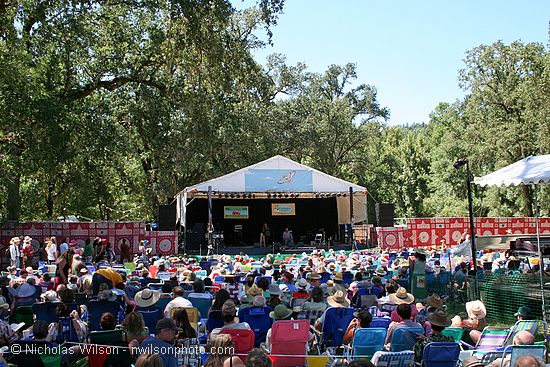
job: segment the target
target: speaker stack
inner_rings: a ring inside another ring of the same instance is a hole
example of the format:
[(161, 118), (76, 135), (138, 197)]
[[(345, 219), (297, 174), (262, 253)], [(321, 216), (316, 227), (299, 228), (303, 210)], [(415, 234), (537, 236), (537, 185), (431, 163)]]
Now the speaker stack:
[(388, 204), (376, 203), (375, 207), (376, 217), (376, 222), (378, 227), (394, 227), (394, 204)]
[(176, 228), (176, 207), (175, 202), (171, 205), (158, 205), (158, 227), (159, 231), (174, 231)]

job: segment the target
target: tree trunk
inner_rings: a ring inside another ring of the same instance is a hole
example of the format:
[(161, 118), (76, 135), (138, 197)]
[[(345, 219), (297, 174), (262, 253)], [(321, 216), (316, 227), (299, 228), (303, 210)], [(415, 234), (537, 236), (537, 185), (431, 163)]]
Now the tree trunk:
[(51, 219), (53, 218), (53, 210), (54, 202), (53, 197), (54, 185), (52, 182), (48, 182), (48, 187), (46, 199), (47, 217)]
[(522, 191), (525, 199), (525, 203), (524, 212), (527, 217), (534, 217), (533, 193), (533, 190), (527, 185), (522, 185)]
[(21, 208), (20, 185), (21, 175), (18, 173), (16, 173), (6, 180), (7, 190), (6, 208), (7, 212), (7, 220), (19, 221), (20, 217)]

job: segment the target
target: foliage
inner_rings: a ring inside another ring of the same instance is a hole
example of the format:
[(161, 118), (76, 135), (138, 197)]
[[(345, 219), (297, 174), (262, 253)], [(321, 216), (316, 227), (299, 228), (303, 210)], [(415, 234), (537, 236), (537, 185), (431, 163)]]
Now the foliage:
[[(253, 59), (253, 51), (271, 42), (272, 31), (283, 8), (283, 0), (258, 0), (256, 6), (238, 11), (226, 0), (51, 1), (29, 0), (0, 4), (0, 194), (2, 219), (50, 219), (70, 213), (93, 219), (153, 219), (158, 204), (170, 202), (175, 194), (184, 187), (226, 173), (279, 153), (325, 172), (366, 186), (373, 201), (394, 203), (399, 217), (451, 215), (468, 215), (464, 169), (454, 170), (453, 162), (467, 156), (477, 177), (529, 155), (550, 153), (550, 54), (544, 45), (518, 42), (483, 45), (467, 52), (464, 69), (459, 72), (459, 82), (466, 92), (464, 99), (436, 106), (427, 123), (411, 126), (387, 126), (390, 111), (379, 104), (376, 87), (360, 81), (354, 64), (332, 65), (323, 73), (310, 73), (305, 64), (287, 65), (284, 55), (271, 55), (264, 68)], [(532, 215), (536, 194), (542, 199), (542, 214), (549, 214), (549, 188), (475, 188), (475, 215)], [(370, 205), (370, 221), (375, 220)]]

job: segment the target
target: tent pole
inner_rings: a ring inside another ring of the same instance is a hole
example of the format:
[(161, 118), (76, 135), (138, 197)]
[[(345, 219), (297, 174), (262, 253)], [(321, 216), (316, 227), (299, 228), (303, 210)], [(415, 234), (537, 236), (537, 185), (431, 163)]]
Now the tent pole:
[(541, 292), (542, 308), (542, 312), (543, 320), (546, 324), (548, 321), (546, 315), (545, 299), (544, 292), (544, 276), (545, 272), (544, 265), (544, 260), (540, 245), (540, 216), (539, 199), (537, 195), (536, 206), (536, 224), (537, 244), (537, 248), (539, 255), (539, 261), (540, 283)]
[(187, 251), (187, 220), (186, 216), (187, 210), (187, 204), (188, 195), (187, 190), (184, 190), (183, 197), (183, 206), (182, 204), (181, 209), (183, 220), (181, 224), (180, 222), (180, 228), (182, 224), (184, 233), (183, 235), (184, 245), (184, 253), (188, 252)]
[(354, 238), (355, 240), (354, 231), (354, 222), (353, 193), (353, 187), (349, 187), (350, 207), (350, 237), (349, 235), (352, 251), (354, 248)]

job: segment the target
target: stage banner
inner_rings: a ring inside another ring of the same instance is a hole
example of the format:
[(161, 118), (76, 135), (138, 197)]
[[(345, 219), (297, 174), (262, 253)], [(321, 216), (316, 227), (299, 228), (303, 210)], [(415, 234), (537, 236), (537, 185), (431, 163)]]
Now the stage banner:
[(272, 210), (272, 216), (295, 216), (296, 212), (295, 203), (273, 203), (271, 204)]
[(249, 217), (249, 210), (248, 206), (224, 206), (224, 219), (248, 219)]
[(293, 170), (261, 169), (252, 169), (245, 173), (245, 191), (250, 192), (287, 191), (285, 192), (313, 192), (313, 178), (312, 171), (304, 170)]

